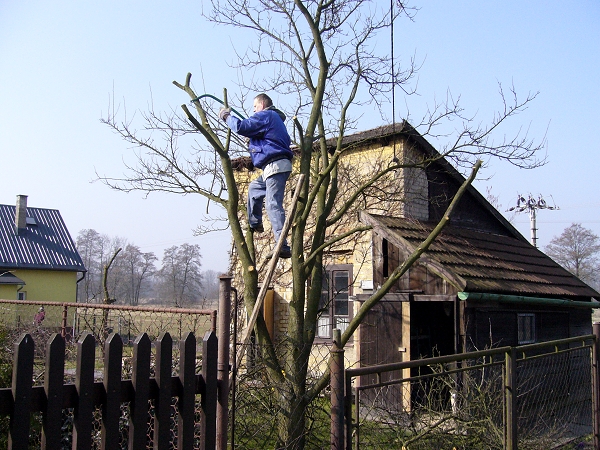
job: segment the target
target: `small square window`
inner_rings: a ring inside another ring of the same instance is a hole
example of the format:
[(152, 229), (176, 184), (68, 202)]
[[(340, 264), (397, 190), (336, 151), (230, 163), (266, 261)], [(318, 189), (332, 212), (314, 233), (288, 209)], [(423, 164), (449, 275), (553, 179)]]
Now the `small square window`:
[(26, 300), (27, 298), (26, 291), (21, 291), (17, 292), (17, 300)]
[(517, 314), (518, 326), (518, 345), (525, 344), (534, 343), (536, 342), (535, 323), (535, 314)]

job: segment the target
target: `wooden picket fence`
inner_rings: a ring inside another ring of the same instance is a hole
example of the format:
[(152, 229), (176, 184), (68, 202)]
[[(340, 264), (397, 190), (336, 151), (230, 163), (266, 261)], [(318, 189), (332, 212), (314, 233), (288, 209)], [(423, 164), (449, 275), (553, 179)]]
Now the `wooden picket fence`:
[[(24, 334), (16, 344), (11, 388), (0, 389), (0, 416), (10, 416), (8, 449), (27, 449), (29, 444), (31, 413), (42, 413), (41, 449), (61, 449), (64, 437), (63, 422), (63, 410), (73, 408), (72, 448), (82, 450), (94, 448), (99, 444), (94, 441), (93, 419), (94, 411), (101, 410), (101, 449), (120, 448), (122, 404), (129, 403), (128, 444), (129, 449), (168, 449), (176, 442), (177, 449), (214, 449), (216, 445), (217, 417), (217, 365), (218, 345), (216, 333), (211, 330), (204, 335), (202, 357), (202, 374), (196, 374), (196, 339), (193, 333), (187, 333), (180, 342), (179, 376), (172, 376), (173, 360), (173, 342), (169, 333), (162, 333), (155, 342), (155, 378), (150, 377), (152, 343), (145, 332), (134, 341), (132, 364), (132, 379), (122, 379), (123, 342), (118, 334), (110, 334), (104, 346), (103, 381), (94, 381), (96, 343), (93, 335), (87, 333), (78, 340), (75, 384), (65, 384), (65, 339), (59, 334), (54, 334), (48, 343), (43, 386), (33, 386), (34, 344), (31, 334)], [(174, 416), (172, 397), (177, 397), (177, 436), (172, 435)], [(201, 395), (201, 416), (198, 424), (195, 415), (196, 395)], [(194, 431), (200, 427), (200, 442)], [(154, 432), (148, 433), (149, 421), (153, 421), (151, 428)], [(154, 405), (150, 411), (150, 399)]]

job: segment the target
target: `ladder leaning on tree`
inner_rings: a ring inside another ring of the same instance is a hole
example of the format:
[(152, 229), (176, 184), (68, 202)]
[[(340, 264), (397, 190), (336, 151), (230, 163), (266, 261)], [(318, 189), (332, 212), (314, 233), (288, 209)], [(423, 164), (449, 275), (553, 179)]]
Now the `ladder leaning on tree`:
[(281, 233), (278, 242), (277, 242), (264, 279), (252, 312), (243, 335), (240, 348), (236, 356), (235, 367), (239, 367), (242, 361), (246, 347), (247, 347), (255, 324), (266, 295), (267, 291), (275, 270), (276, 265), (279, 259), (279, 254), (289, 231), (292, 223), (305, 175), (299, 174), (290, 209), (286, 215), (286, 219)]

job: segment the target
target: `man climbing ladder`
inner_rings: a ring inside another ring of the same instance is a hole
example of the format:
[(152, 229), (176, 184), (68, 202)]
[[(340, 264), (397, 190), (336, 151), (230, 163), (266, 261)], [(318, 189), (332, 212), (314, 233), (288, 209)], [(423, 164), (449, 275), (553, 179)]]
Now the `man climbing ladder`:
[[(285, 220), (285, 212), (283, 205), (285, 186), (292, 169), (292, 161), (293, 154), (290, 148), (291, 140), (284, 123), (285, 115), (273, 106), (273, 102), (269, 96), (263, 93), (255, 97), (253, 105), (254, 114), (250, 117), (243, 120), (231, 115), (231, 108), (222, 108), (219, 113), (219, 118), (225, 121), (231, 130), (240, 135), (250, 138), (249, 150), (253, 165), (263, 171), (259, 177), (251, 182), (249, 186), (247, 208), (250, 231), (258, 233), (264, 231), (262, 220), (262, 208), (266, 198), (266, 209), (273, 231), (276, 245), (281, 234)], [(285, 238), (278, 256), (282, 258), (291, 258), (291, 250)], [(270, 252), (269, 258), (273, 256), (274, 252)]]

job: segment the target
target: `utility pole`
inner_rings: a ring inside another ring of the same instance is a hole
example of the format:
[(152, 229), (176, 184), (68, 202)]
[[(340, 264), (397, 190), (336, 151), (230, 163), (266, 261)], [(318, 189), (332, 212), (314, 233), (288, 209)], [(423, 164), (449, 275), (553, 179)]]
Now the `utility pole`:
[(537, 236), (536, 215), (538, 209), (558, 210), (558, 206), (548, 206), (540, 193), (536, 200), (530, 193), (527, 200), (520, 194), (518, 194), (517, 205), (508, 209), (508, 211), (524, 212), (529, 211), (530, 216), (531, 238), (531, 244), (537, 248)]

